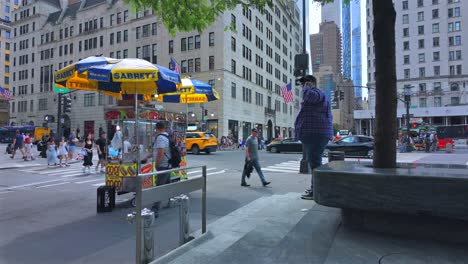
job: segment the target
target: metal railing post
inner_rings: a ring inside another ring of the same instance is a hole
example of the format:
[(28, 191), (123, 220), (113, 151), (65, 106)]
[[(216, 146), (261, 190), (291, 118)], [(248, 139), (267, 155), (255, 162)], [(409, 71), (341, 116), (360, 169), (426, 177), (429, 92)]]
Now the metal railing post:
[(142, 209), (142, 181), (140, 177), (136, 177), (137, 184), (136, 187), (136, 195), (135, 199), (136, 205), (136, 217), (135, 215), (136, 223), (135, 227), (136, 229), (136, 263), (138, 264), (143, 263), (142, 260), (143, 250), (142, 243), (143, 245), (142, 228), (143, 230), (142, 223), (142, 219), (141, 215)]
[(206, 233), (206, 200), (207, 190), (206, 186), (207, 184), (207, 180), (206, 178), (207, 174), (206, 165), (202, 167), (203, 186), (202, 193), (202, 232), (203, 234)]
[(181, 195), (179, 198), (179, 229), (180, 227), (179, 234), (179, 245), (182, 245), (189, 241), (189, 236), (190, 229), (189, 220), (189, 197), (185, 195)]

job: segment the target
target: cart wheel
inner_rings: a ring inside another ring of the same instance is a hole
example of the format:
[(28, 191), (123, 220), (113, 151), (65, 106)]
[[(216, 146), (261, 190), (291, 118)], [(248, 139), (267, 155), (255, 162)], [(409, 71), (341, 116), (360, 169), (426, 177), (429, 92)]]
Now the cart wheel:
[(133, 198), (131, 200), (131, 205), (132, 207), (136, 207), (136, 200), (137, 199)]

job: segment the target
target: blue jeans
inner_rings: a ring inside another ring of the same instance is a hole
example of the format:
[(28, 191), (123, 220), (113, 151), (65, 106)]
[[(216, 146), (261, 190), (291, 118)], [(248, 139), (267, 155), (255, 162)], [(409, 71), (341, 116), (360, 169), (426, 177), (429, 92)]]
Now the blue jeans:
[[(261, 169), (258, 159), (252, 159), (252, 164), (259, 176), (263, 184), (266, 180)], [(245, 183), (245, 178), (246, 176), (245, 171), (243, 171), (242, 176), (242, 183)]]
[(329, 136), (323, 135), (314, 135), (307, 138), (300, 139), (306, 152), (306, 157), (311, 170), (312, 177), (311, 178), (311, 190), (313, 190), (313, 170), (318, 167), (322, 166), (322, 156), (326, 146), (329, 141)]

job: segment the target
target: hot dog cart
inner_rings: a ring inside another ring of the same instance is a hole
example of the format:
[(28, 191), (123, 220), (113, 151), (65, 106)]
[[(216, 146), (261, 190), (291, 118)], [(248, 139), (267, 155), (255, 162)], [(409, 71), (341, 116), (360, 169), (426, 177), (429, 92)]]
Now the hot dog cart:
[[(142, 162), (149, 154), (153, 152), (153, 147), (156, 136), (156, 124), (159, 122), (165, 122), (169, 136), (174, 140), (180, 151), (182, 159), (180, 167), (187, 167), (185, 141), (186, 123), (186, 117), (185, 113), (174, 113), (163, 111), (159, 111), (153, 108), (143, 107), (139, 107), (137, 112), (139, 116), (135, 116), (135, 108), (131, 106), (120, 106), (105, 109), (105, 118), (107, 125), (109, 145), (108, 160), (106, 167), (106, 186), (112, 186), (118, 194), (136, 191), (136, 174), (145, 174), (156, 170), (155, 165), (155, 159), (149, 158), (146, 162)], [(171, 172), (171, 181), (176, 181), (188, 178), (185, 170)], [(147, 188), (156, 186), (156, 176), (149, 176), (143, 180), (143, 188)]]

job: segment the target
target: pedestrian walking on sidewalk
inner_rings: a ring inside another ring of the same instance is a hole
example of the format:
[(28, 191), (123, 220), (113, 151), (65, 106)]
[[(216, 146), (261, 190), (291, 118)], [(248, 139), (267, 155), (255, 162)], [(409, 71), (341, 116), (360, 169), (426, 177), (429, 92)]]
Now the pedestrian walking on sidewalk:
[(84, 155), (83, 172), (84, 173), (86, 173), (86, 170), (89, 174), (90, 173), (90, 169), (93, 164), (92, 160), (93, 156), (93, 151), (94, 149), (92, 135), (90, 132), (85, 138), (85, 139), (82, 146), (82, 154)]
[[(253, 127), (251, 135), (247, 138), (245, 145), (246, 144), (245, 150), (246, 158), (246, 163), (250, 162), (253, 167), (257, 172), (259, 176), (263, 186), (266, 186), (272, 183), (266, 180), (262, 171), (259, 163), (258, 146), (258, 142), (257, 135), (258, 137), (258, 132), (256, 128), (254, 128)], [(241, 186), (247, 187), (251, 185), (246, 183), (245, 178), (247, 176), (248, 170), (247, 172), (245, 168), (249, 166), (244, 166), (244, 169), (242, 173), (241, 182)]]
[[(65, 137), (62, 137), (60, 142), (58, 151), (59, 161), (60, 167), (67, 166), (69, 166), (68, 161), (68, 145), (65, 139)], [(65, 160), (65, 164), (63, 166), (62, 164), (62, 160)]]
[(330, 103), (323, 91), (316, 87), (316, 81), (315, 77), (311, 75), (306, 76), (301, 78), (300, 80), (303, 86), (302, 95), (303, 99), (301, 105), (300, 110), (296, 118), (295, 125), (295, 138), (300, 140), (306, 153), (306, 157), (311, 170), (311, 184), (309, 189), (302, 195), (302, 199), (313, 200), (313, 170), (322, 165), (322, 156), (328, 142), (333, 139), (332, 117)]
[(9, 157), (13, 159), (14, 159), (16, 153), (16, 149), (17, 151), (19, 149), (22, 155), (24, 160), (26, 160), (26, 158), (24, 150), (24, 136), (21, 134), (20, 133), (17, 129), (15, 138), (13, 140), (13, 151), (12, 156)]
[(58, 161), (56, 147), (55, 141), (54, 137), (50, 137), (47, 143), (47, 160), (48, 166), (57, 166)]
[(99, 170), (99, 165), (101, 165), (101, 173), (105, 173), (106, 160), (108, 153), (108, 147), (107, 140), (107, 136), (105, 132), (102, 132), (99, 139), (96, 142), (97, 149), (98, 153), (99, 160), (95, 169), (96, 172), (100, 171)]

